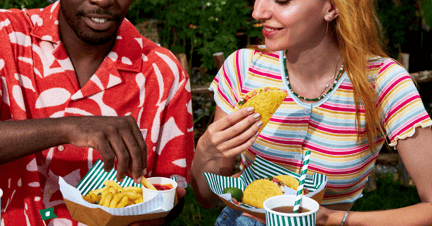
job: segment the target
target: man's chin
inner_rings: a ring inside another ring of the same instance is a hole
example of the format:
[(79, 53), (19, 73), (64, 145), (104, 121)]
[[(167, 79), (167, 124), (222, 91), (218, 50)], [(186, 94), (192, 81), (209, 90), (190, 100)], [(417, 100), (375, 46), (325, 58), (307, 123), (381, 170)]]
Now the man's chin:
[(110, 42), (114, 39), (115, 39), (115, 35), (106, 35), (104, 36), (100, 35), (96, 35), (90, 36), (80, 35), (79, 38), (84, 42), (91, 45), (103, 45)]

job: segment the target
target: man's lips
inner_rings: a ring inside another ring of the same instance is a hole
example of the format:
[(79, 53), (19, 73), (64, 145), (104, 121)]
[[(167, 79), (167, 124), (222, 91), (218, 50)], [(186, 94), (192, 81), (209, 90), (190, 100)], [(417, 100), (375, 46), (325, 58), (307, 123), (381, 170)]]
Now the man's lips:
[(105, 16), (88, 15), (83, 17), (86, 23), (91, 29), (99, 31), (103, 31), (109, 29), (114, 23), (115, 22), (113, 17)]

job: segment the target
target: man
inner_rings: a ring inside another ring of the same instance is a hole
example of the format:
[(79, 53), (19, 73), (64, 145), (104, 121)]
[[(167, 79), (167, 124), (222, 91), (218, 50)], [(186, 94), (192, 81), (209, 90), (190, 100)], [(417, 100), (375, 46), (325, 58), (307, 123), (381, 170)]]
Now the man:
[[(53, 207), (57, 218), (44, 222), (48, 225), (80, 225), (72, 220), (59, 191), (58, 178), (62, 177), (74, 187), (98, 159), (103, 159), (106, 171), (112, 169), (117, 162), (117, 179), (121, 181), (128, 171), (137, 184), (141, 182), (141, 176), (176, 176), (184, 188), (188, 181), (193, 155), (193, 128), (189, 78), (171, 52), (158, 46), (140, 35), (129, 21), (124, 19), (132, 0), (61, 0), (43, 9), (21, 10), (3, 10), (0, 14), (0, 68), (2, 101), (0, 107), (0, 187), (4, 192), (2, 199), (1, 225), (44, 225), (38, 211), (42, 209)], [(179, 197), (186, 192), (179, 188)]]

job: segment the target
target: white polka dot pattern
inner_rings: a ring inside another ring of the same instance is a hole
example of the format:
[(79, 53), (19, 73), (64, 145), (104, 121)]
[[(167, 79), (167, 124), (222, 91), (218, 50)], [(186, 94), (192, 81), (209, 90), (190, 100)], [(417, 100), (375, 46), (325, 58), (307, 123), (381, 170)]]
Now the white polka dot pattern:
[[(59, 6), (58, 1), (44, 9), (20, 10), (0, 10), (0, 56), (1, 98), (0, 113), (1, 120), (20, 120), (53, 117), (102, 115), (109, 116), (119, 116), (130, 115), (136, 119), (147, 145), (147, 176), (155, 175), (169, 177), (174, 174), (189, 181), (189, 173), (194, 150), (193, 135), (193, 127), (190, 92), (190, 84), (188, 76), (171, 52), (142, 37), (130, 22), (125, 20), (118, 30), (117, 43), (88, 82), (83, 87), (79, 88), (73, 66), (61, 41), (58, 32), (58, 22)], [(63, 144), (0, 166), (3, 180), (0, 180), (0, 186), (3, 190), (1, 225), (42, 225), (38, 210), (53, 207), (58, 218), (46, 221), (47, 225), (83, 225), (72, 220), (59, 191), (58, 178), (63, 177), (70, 185), (76, 185), (97, 159), (101, 159), (99, 152), (90, 148), (80, 148), (67, 144)]]

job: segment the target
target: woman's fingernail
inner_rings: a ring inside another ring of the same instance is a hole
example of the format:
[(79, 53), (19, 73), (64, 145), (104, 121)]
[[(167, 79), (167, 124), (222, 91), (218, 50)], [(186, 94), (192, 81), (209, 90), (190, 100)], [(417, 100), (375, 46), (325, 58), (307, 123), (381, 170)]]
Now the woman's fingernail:
[(257, 112), (254, 116), (255, 119), (259, 118), (260, 116), (259, 112), (258, 114)]
[(257, 125), (259, 129), (262, 125), (263, 124), (262, 121), (259, 121), (257, 124)]
[(254, 109), (254, 107), (251, 107), (247, 108), (247, 111), (252, 112)]
[(259, 131), (254, 135), (257, 136), (259, 135)]

